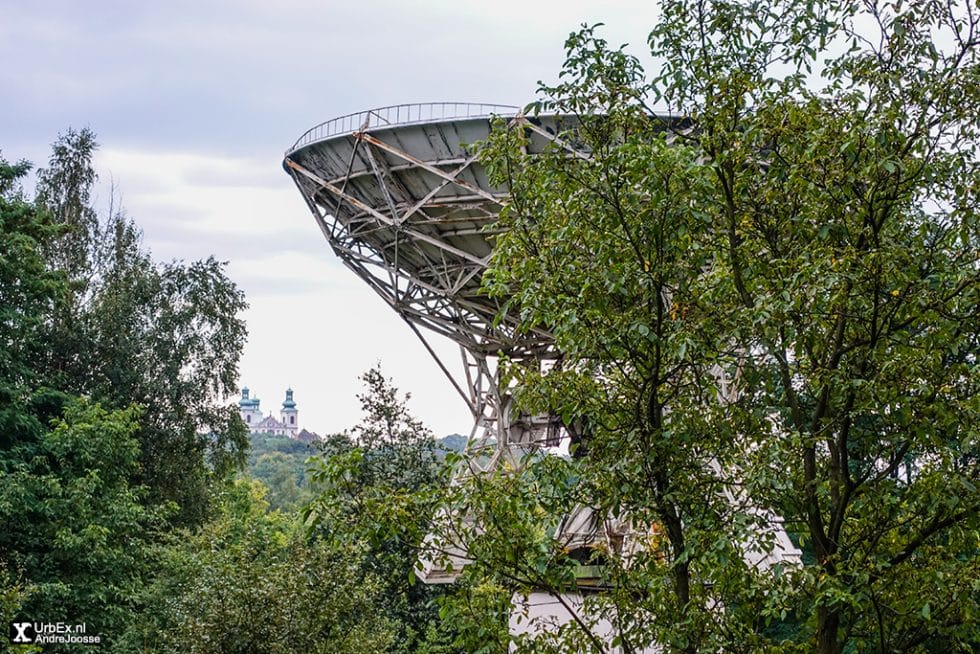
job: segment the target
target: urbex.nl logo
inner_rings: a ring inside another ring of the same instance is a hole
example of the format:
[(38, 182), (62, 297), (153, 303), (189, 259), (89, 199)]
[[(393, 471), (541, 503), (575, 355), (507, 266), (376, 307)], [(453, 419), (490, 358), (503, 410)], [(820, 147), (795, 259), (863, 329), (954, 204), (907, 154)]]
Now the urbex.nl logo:
[(15, 620), (9, 624), (8, 637), (10, 644), (98, 644), (102, 641), (100, 636), (87, 634), (87, 629), (85, 623), (75, 624), (60, 622), (52, 623)]
[(12, 622), (8, 634), (9, 639), (12, 644), (28, 644), (33, 643), (36, 635), (32, 622)]

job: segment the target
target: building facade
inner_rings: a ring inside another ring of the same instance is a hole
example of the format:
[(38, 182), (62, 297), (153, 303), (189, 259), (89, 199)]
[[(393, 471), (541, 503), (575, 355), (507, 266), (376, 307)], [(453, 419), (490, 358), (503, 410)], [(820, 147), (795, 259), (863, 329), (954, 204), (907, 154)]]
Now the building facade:
[(278, 419), (273, 416), (271, 412), (265, 417), (261, 411), (259, 398), (250, 396), (250, 391), (249, 387), (242, 387), (239, 405), (240, 416), (251, 434), (266, 434), (296, 438), (299, 432), (298, 421), (298, 411), (296, 403), (293, 398), (293, 392), (292, 388), (287, 388)]

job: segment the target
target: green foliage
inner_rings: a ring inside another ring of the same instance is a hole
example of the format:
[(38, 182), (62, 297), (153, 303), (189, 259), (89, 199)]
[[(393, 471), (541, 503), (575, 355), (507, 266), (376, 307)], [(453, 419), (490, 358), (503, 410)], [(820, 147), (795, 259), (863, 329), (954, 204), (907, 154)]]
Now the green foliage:
[(240, 480), (223, 493), (216, 516), (198, 532), (179, 534), (159, 554), (160, 575), (144, 596), (148, 607), (141, 624), (126, 634), (125, 648), (146, 652), (181, 651), (204, 654), (316, 652), (374, 653), (388, 649), (396, 636), (391, 619), (376, 609), (384, 584), (362, 564), (363, 553), (356, 548), (336, 547), (323, 540), (309, 541), (297, 517), (271, 510), (263, 498), (264, 489), (259, 482)]
[(140, 412), (134, 407), (111, 412), (81, 399), (68, 404), (62, 417), (34, 443), (0, 453), (0, 522), (14, 527), (0, 533), (0, 550), (7, 570), (15, 571), (29, 582), (29, 592), (22, 598), (21, 614), (37, 621), (85, 622), (93, 633), (105, 634), (109, 640), (131, 620), (135, 596), (146, 573), (146, 551), (156, 529), (163, 524), (164, 514), (143, 504), (145, 490), (130, 481), (138, 467), (138, 444), (134, 437)]
[(268, 435), (251, 435), (250, 439), (249, 462), (243, 474), (261, 481), (269, 490), (267, 499), (272, 509), (298, 511), (314, 497), (307, 476), (307, 461), (316, 451), (313, 445), (287, 437)]
[[(441, 617), (453, 623), (458, 632), (456, 642), (462, 651), (504, 653), (516, 644), (518, 651), (550, 651), (542, 639), (514, 640), (508, 631), (513, 599), (537, 591), (560, 593), (576, 590), (575, 563), (555, 536), (561, 519), (575, 508), (579, 489), (576, 480), (577, 463), (560, 458), (539, 456), (527, 459), (519, 470), (504, 468), (492, 474), (459, 477), (443, 494), (443, 511), (430, 527), (437, 537), (435, 550), (424, 554), (439, 566), (451, 566), (453, 561), (443, 556), (451, 550), (438, 544), (443, 543), (463, 550), (472, 562), (462, 569), (450, 595), (441, 601)], [(591, 647), (590, 634), (580, 631), (570, 640), (585, 648)], [(465, 457), (453, 455), (448, 458), (458, 465), (465, 465)]]
[(396, 544), (406, 555), (421, 538), (426, 520), (432, 510), (425, 493), (445, 484), (444, 470), (438, 464), (435, 441), (430, 431), (409, 413), (396, 388), (375, 367), (362, 377), (367, 389), (359, 398), (364, 414), (364, 420), (352, 430), (352, 437), (336, 436), (328, 439), (323, 447), (323, 456), (312, 461), (311, 476), (322, 491), (310, 508), (311, 520), (322, 520), (340, 535), (356, 539), (365, 537), (373, 545)]
[(352, 430), (352, 437), (341, 435), (327, 438), (321, 456), (311, 460), (310, 476), (318, 492), (308, 510), (308, 521), (314, 534), (341, 547), (364, 548), (366, 568), (379, 576), (385, 585), (376, 610), (392, 618), (398, 631), (390, 652), (440, 651), (440, 643), (447, 639), (439, 624), (434, 600), (443, 593), (440, 589), (423, 585), (414, 580), (413, 570), (418, 554), (418, 546), (424, 537), (447, 480), (444, 468), (439, 464), (435, 442), (430, 431), (409, 413), (396, 388), (375, 367), (362, 376), (367, 391), (359, 396), (364, 414), (364, 420)]
[(48, 270), (44, 254), (45, 247), (60, 234), (60, 229), (48, 220), (48, 215), (23, 198), (18, 187), (19, 182), (31, 168), (26, 162), (10, 165), (0, 157), (0, 396), (9, 402), (18, 387), (37, 383), (33, 362), (42, 346), (42, 338), (45, 316), (49, 315), (56, 299), (64, 291), (64, 277), (61, 272)]
[(76, 292), (85, 293), (94, 264), (93, 255), (100, 228), (98, 215), (91, 205), (92, 189), (98, 177), (90, 164), (97, 146), (94, 133), (87, 129), (79, 131), (70, 129), (53, 144), (48, 168), (38, 170), (38, 204), (46, 208), (57, 223), (64, 228), (59, 238), (49, 244), (47, 259), (53, 269), (64, 271), (67, 277), (74, 285)]
[[(688, 2), (665, 0), (649, 42), (662, 67), (649, 77), (635, 60), (586, 28), (570, 37), (560, 84), (541, 87), (542, 101), (531, 107), (563, 115), (562, 141), (589, 155), (575, 158), (561, 144), (529, 156), (524, 128), (499, 129), (484, 147), (492, 182), (511, 188), (486, 284), (527, 327), (551, 330), (565, 358), (543, 375), (512, 366), (519, 403), (529, 410), (553, 409), (569, 423), (586, 415), (590, 424), (576, 447), (577, 502), (658, 530), (661, 539), (630, 559), (611, 556), (608, 569), (617, 582), (605, 599), (633, 648), (658, 642), (678, 651), (930, 651), (978, 647), (980, 494), (978, 352), (980, 348), (980, 227), (978, 137), (980, 102), (977, 17), (960, 6), (941, 3)], [(757, 570), (743, 564), (751, 549), (770, 550), (766, 524), (778, 513), (813, 557), (790, 569)], [(480, 556), (496, 556), (523, 541), (544, 501), (529, 502), (523, 486), (538, 483), (535, 472), (484, 489), (525, 522)], [(544, 565), (546, 583), (561, 582), (562, 563), (558, 556)], [(669, 107), (672, 118), (653, 115), (649, 102)], [(796, 634), (785, 641), (786, 620), (797, 616)]]
[(92, 208), (94, 134), (68, 131), (55, 145), (49, 168), (39, 171), (37, 197), (28, 199), (19, 186), (30, 165), (0, 160), (0, 519), (9, 527), (0, 534), (0, 590), (4, 617), (13, 613), (34, 621), (85, 622), (91, 633), (99, 633), (110, 648), (120, 646), (120, 636), (136, 618), (142, 591), (153, 572), (149, 551), (167, 525), (203, 523), (213, 490), (245, 463), (246, 431), (234, 408), (219, 405), (233, 386), (246, 329), (237, 315), (245, 306), (242, 296), (217, 261), (155, 263), (140, 242), (139, 228), (121, 212), (112, 208), (104, 219)]
[(151, 502), (175, 501), (181, 509), (175, 519), (186, 524), (204, 520), (210, 484), (244, 465), (247, 434), (233, 407), (219, 404), (235, 388), (238, 362), (247, 332), (238, 314), (247, 306), (242, 293), (224, 273), (224, 265), (211, 258), (199, 261), (156, 263), (142, 245), (140, 228), (121, 211), (111, 206), (108, 215), (102, 220), (91, 206), (92, 189), (97, 177), (91, 163), (97, 145), (93, 133), (87, 130), (67, 131), (55, 144), (49, 166), (38, 174), (37, 205), (61, 231), (44, 242), (43, 252), (48, 268), (64, 276), (70, 282), (44, 317), (45, 331), (34, 365), (43, 384), (66, 392), (90, 396), (109, 407), (121, 408), (135, 402), (144, 408), (138, 438), (141, 444), (140, 481), (149, 488)]
[(510, 651), (511, 638), (508, 632), (508, 619), (511, 612), (512, 591), (509, 585), (497, 583), (487, 580), (473, 582), (466, 576), (454, 584), (453, 592), (441, 598), (439, 616), (444, 623), (451, 625), (456, 634), (453, 643), (457, 651), (475, 654), (503, 654)]
[[(31, 587), (24, 584), (22, 580), (10, 571), (5, 563), (0, 560), (0, 624), (10, 625), (14, 620), (23, 616), (23, 607), (26, 599), (32, 591)], [(28, 654), (41, 651), (39, 647), (31, 645), (19, 645), (7, 644), (6, 651), (10, 654)]]

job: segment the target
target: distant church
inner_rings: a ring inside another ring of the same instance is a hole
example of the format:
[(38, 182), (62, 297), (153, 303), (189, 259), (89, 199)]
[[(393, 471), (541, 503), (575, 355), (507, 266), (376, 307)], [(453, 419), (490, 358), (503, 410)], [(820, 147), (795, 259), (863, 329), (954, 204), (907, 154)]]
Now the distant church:
[(239, 405), (240, 414), (248, 429), (250, 434), (265, 434), (298, 438), (298, 412), (291, 388), (287, 388), (278, 421), (271, 413), (267, 416), (263, 417), (260, 407), (260, 401), (258, 397), (250, 397), (250, 391), (248, 387), (244, 387), (241, 391), (242, 396)]

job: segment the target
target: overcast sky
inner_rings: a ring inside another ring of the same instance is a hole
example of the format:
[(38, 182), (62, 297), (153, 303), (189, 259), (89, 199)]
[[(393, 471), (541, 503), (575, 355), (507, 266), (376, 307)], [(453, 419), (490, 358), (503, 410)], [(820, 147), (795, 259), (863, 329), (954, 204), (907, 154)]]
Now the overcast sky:
[[(651, 1), (557, 2), (442, 0), (395, 1), (207, 0), (169, 2), (0, 0), (0, 151), (7, 160), (27, 158), (42, 166), (58, 133), (69, 127), (94, 129), (101, 145), (96, 162), (102, 183), (99, 201), (107, 202), (109, 181), (115, 184), (127, 213), (143, 227), (146, 243), (157, 259), (196, 259), (215, 254), (247, 296), (249, 338), (241, 364), (241, 381), (262, 399), (263, 411), (278, 410), (287, 384), (294, 388), (301, 425), (320, 434), (345, 430), (359, 421), (359, 375), (377, 362), (402, 390), (412, 393), (409, 407), (438, 434), (468, 433), (472, 422), (467, 408), (407, 326), (332, 254), (293, 184), (280, 167), (283, 153), (306, 129), (333, 116), (404, 102), (471, 101), (521, 105), (533, 99), (538, 80), (554, 81), (561, 67), (564, 37), (582, 23), (605, 22), (603, 34), (611, 43), (630, 43), (635, 54), (642, 54), (654, 11)], [(441, 351), (454, 358), (454, 347), (446, 343)]]

